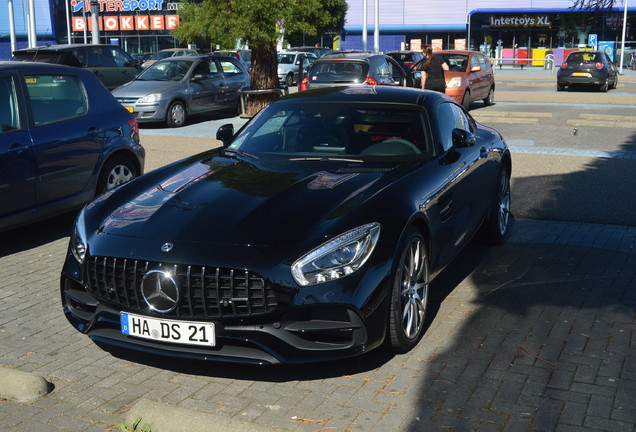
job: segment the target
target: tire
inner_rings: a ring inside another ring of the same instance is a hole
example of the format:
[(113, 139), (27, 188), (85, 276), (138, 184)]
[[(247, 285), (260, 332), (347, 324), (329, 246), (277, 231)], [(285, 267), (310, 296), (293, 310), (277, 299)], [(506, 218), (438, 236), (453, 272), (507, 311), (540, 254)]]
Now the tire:
[(488, 95), (483, 100), (485, 106), (490, 106), (494, 105), (495, 101), (494, 100), (494, 89), (492, 86), (489, 90)]
[(483, 228), (483, 236), (488, 244), (499, 245), (504, 243), (508, 235), (511, 222), (510, 200), (510, 175), (507, 168), (503, 167), (500, 171), (497, 182), (492, 210)]
[(607, 92), (609, 88), (609, 84), (608, 83), (609, 79), (607, 79), (599, 88), (600, 91), (603, 92)]
[(293, 74), (291, 73), (285, 77), (285, 84), (289, 87), (291, 87), (293, 85), (294, 81)]
[(100, 195), (105, 192), (115, 188), (133, 179), (138, 175), (136, 167), (129, 158), (119, 155), (115, 155), (106, 161), (101, 170), (96, 187), (96, 196)]
[(468, 111), (470, 107), (471, 101), (470, 91), (468, 90), (467, 89), (462, 99), (462, 105), (466, 111)]
[(401, 353), (406, 352), (415, 346), (423, 335), (429, 288), (429, 275), (427, 251), (424, 239), (416, 230), (412, 229), (405, 238), (402, 247), (392, 286), (387, 331), (387, 345), (391, 351)]
[(565, 85), (560, 83), (557, 83), (557, 91), (564, 91), (565, 89)]
[(616, 89), (618, 84), (618, 74), (615, 74), (614, 80), (613, 80), (612, 84), (611, 89)]
[(166, 118), (166, 124), (170, 127), (180, 127), (184, 125), (187, 117), (185, 106), (182, 102), (178, 101), (174, 101), (169, 107), (167, 111)]

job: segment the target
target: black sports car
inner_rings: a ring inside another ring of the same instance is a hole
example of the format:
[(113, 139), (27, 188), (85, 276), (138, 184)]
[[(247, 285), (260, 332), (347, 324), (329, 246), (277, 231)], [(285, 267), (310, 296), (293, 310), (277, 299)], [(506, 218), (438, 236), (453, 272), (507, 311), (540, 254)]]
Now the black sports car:
[(102, 346), (114, 346), (171, 356), (254, 363), (311, 362), (361, 354), (384, 343), (393, 351), (404, 352), (415, 346), (423, 333), (429, 283), (481, 228), (495, 244), (504, 241), (509, 227), (511, 155), (499, 132), (476, 123), (461, 106), (443, 94), (415, 89), (374, 87), (326, 88), (294, 94), (271, 103), (235, 134), (231, 125), (222, 126), (216, 134), (224, 145), (152, 172), (98, 198), (79, 213), (61, 277), (61, 293), (65, 314), (73, 325)]

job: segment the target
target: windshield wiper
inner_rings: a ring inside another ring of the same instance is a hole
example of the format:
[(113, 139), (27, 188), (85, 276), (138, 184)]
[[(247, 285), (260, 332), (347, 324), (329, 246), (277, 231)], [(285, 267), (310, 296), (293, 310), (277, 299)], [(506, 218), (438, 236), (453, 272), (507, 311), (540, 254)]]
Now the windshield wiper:
[(325, 156), (318, 157), (310, 157), (292, 158), (288, 160), (295, 161), (339, 161), (346, 162), (363, 163), (364, 161), (359, 159), (355, 159), (339, 157)]

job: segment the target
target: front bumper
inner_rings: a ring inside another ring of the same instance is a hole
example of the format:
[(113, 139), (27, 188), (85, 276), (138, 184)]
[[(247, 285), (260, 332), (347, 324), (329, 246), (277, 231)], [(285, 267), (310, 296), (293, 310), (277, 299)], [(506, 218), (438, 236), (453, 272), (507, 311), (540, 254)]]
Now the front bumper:
[(279, 315), (265, 316), (258, 319), (213, 320), (216, 330), (216, 344), (213, 348), (170, 343), (133, 337), (122, 333), (120, 323), (120, 310), (116, 306), (97, 299), (85, 290), (79, 282), (62, 275), (62, 300), (66, 317), (75, 328), (88, 336), (101, 346), (114, 347), (171, 357), (258, 364), (295, 363), (315, 362), (348, 357), (363, 353), (382, 342), (376, 340), (371, 346), (365, 322), (384, 322), (382, 308), (378, 308), (374, 314), (365, 320), (352, 308), (341, 305), (319, 305), (293, 309)]
[(119, 102), (129, 111), (132, 109), (132, 113), (140, 123), (147, 122), (160, 122), (165, 120), (168, 106), (167, 102), (161, 101), (157, 104), (151, 105), (145, 105), (134, 103)]

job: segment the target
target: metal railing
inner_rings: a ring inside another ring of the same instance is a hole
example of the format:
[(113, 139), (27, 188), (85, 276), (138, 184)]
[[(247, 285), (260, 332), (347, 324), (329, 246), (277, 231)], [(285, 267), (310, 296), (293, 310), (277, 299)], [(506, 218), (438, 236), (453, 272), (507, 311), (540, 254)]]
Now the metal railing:
[(289, 94), (289, 90), (286, 85), (282, 85), (278, 88), (268, 89), (259, 89), (255, 90), (249, 89), (243, 89), (239, 90), (239, 94), (241, 105), (241, 111), (240, 118), (247, 118), (252, 117), (246, 114), (246, 110), (248, 105), (248, 100), (249, 96), (253, 95), (262, 94), (278, 94), (279, 98)]
[(551, 70), (554, 74), (555, 66), (555, 59), (553, 55), (549, 54), (544, 58), (497, 58), (491, 59), (492, 64), (502, 69), (503, 65), (507, 65), (511, 64), (514, 66), (519, 66), (522, 71), (524, 66), (531, 66), (533, 62), (543, 62), (543, 66), (545, 70)]

